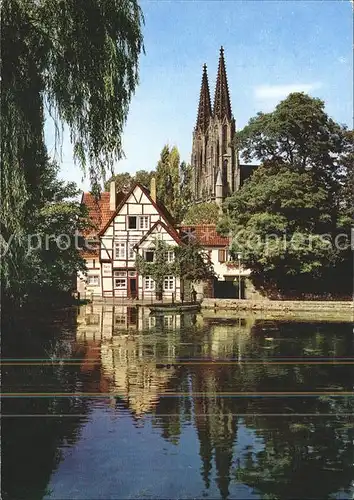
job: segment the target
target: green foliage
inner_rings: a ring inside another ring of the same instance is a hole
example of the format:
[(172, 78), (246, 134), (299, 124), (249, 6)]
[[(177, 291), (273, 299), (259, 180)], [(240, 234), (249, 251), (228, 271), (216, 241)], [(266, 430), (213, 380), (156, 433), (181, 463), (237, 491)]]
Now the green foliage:
[(177, 148), (173, 146), (172, 150), (168, 145), (165, 145), (161, 152), (160, 159), (157, 165), (156, 174), (156, 179), (157, 197), (162, 204), (164, 205), (174, 218), (178, 221), (180, 217), (181, 206), (180, 185), (180, 156)]
[(132, 175), (127, 172), (113, 175), (104, 185), (105, 192), (110, 190), (110, 183), (114, 180), (116, 184), (116, 188), (117, 192), (122, 191), (128, 191), (135, 181), (143, 185), (149, 189), (152, 177), (156, 174), (153, 170), (149, 172), (145, 170), (141, 170)]
[(203, 224), (216, 224), (219, 220), (220, 216), (220, 212), (219, 207), (214, 201), (209, 203), (205, 202), (203, 203), (197, 204), (190, 206), (185, 215), (183, 221), (186, 224), (196, 224), (194, 225)]
[(242, 152), (242, 156), (245, 161), (256, 159), (263, 163), (284, 164), (300, 172), (311, 169), (317, 177), (331, 184), (337, 177), (341, 163), (341, 155), (346, 147), (347, 139), (345, 135), (345, 128), (334, 122), (324, 111), (324, 102), (319, 99), (313, 98), (303, 93), (292, 93), (284, 100), (278, 104), (273, 112), (265, 114), (259, 112), (256, 117), (251, 118), (247, 126), (236, 134), (236, 145)]
[(178, 272), (180, 277), (188, 281), (202, 281), (211, 279), (215, 277), (213, 266), (207, 254), (197, 242), (189, 242), (188, 244), (182, 245), (176, 248), (175, 253), (178, 266)]
[(252, 270), (251, 278), (254, 284), (267, 293), (297, 295), (305, 293), (316, 294), (326, 291), (336, 293), (349, 293), (351, 286), (348, 277), (352, 275), (349, 258), (349, 250), (342, 250), (334, 245), (335, 237), (341, 232), (349, 238), (349, 220), (344, 216), (349, 214), (352, 203), (346, 180), (350, 175), (353, 150), (352, 135), (344, 128), (337, 124), (325, 114), (323, 101), (301, 94), (292, 94), (280, 103), (273, 113), (256, 115), (237, 136), (237, 145), (241, 148), (244, 159), (258, 158), (263, 163), (239, 191), (226, 200), (225, 207), (226, 214), (218, 225), (219, 231), (224, 234), (231, 231), (234, 237), (231, 251), (235, 254), (241, 251), (244, 265)]
[[(154, 262), (147, 262), (141, 255), (137, 255), (136, 260), (136, 266), (138, 273), (144, 276), (149, 276), (155, 281), (157, 294), (162, 295), (163, 285), (164, 278), (169, 275), (180, 278), (187, 281), (195, 281), (212, 279), (215, 275), (211, 262), (201, 247), (197, 243), (189, 244), (183, 244), (179, 246), (173, 245), (169, 245), (164, 241), (156, 237), (151, 248), (154, 249)], [(174, 251), (174, 262), (167, 262), (167, 251)]]
[(44, 295), (62, 292), (68, 292), (72, 289), (74, 273), (78, 270), (85, 270), (84, 260), (80, 256), (78, 250), (79, 243), (77, 233), (87, 227), (85, 210), (78, 201), (72, 199), (79, 194), (74, 184), (57, 180), (58, 166), (48, 161), (41, 173), (37, 196), (36, 206), (26, 218), (26, 227), (27, 231), (16, 237), (2, 240), (1, 279), (3, 298), (18, 304), (23, 304)]
[[(39, 222), (44, 199), (48, 203), (54, 202), (49, 193), (45, 194), (47, 188), (43, 178), (48, 163), (44, 137), (44, 102), (55, 121), (57, 145), (64, 122), (68, 125), (77, 161), (88, 171), (94, 192), (98, 191), (99, 182), (107, 167), (122, 156), (121, 135), (127, 116), (129, 103), (138, 82), (138, 57), (143, 48), (141, 26), (143, 20), (140, 8), (135, 0), (88, 1), (26, 0), (5, 0), (2, 5), (1, 60), (2, 89), (1, 96), (1, 128), (2, 132), (1, 157), (1, 199), (0, 216), (1, 232), (5, 242), (12, 238), (11, 250), (3, 260), (1, 270), (3, 290), (12, 297), (23, 300), (35, 258), (27, 255), (25, 241)], [(41, 277), (40, 266), (44, 264), (43, 273), (49, 270), (40, 257), (33, 278)], [(58, 270), (59, 263), (52, 266)], [(51, 256), (55, 263), (56, 254)]]
[(167, 251), (174, 251), (176, 247), (168, 245), (166, 242), (159, 238), (156, 237), (151, 248), (154, 250), (154, 262), (147, 262), (139, 253), (136, 258), (136, 268), (139, 274), (143, 276), (150, 276), (155, 282), (156, 294), (162, 296), (163, 291), (163, 282), (165, 277), (169, 275), (178, 276), (178, 268), (176, 260), (172, 262), (167, 262)]

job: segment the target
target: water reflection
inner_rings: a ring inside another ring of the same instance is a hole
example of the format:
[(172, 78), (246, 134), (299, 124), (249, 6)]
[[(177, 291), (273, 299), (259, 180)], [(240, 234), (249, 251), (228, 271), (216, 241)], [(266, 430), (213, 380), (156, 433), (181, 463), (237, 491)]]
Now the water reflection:
[[(82, 392), (87, 398), (53, 398), (41, 411), (54, 414), (75, 413), (75, 408), (80, 408), (81, 418), (73, 441), (67, 442), (66, 423), (61, 418), (60, 440), (57, 428), (49, 428), (53, 435), (51, 447), (59, 451), (51, 466), (54, 471), (47, 487), (53, 492), (45, 498), (205, 498), (269, 498), (276, 499), (299, 498), (352, 498), (354, 437), (352, 385), (353, 350), (351, 325), (344, 323), (265, 321), (256, 317), (234, 318), (217, 317), (213, 313), (158, 316), (151, 316), (149, 310), (141, 307), (107, 306), (82, 307), (70, 342), (72, 359), (79, 360), (71, 368), (64, 362), (62, 372), (53, 371), (53, 379), (48, 379), (46, 369), (30, 384), (22, 378), (7, 380), (8, 387), (37, 387), (37, 391), (61, 390), (70, 394)], [(13, 412), (17, 401), (7, 401), (6, 411)], [(15, 411), (28, 412), (28, 401)], [(12, 432), (21, 423), (14, 419)], [(39, 436), (40, 422), (34, 420)]]

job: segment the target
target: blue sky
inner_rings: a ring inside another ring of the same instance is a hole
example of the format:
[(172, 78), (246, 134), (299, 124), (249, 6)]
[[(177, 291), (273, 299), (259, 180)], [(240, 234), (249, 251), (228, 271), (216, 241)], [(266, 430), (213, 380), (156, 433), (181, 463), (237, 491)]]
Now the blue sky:
[[(237, 128), (241, 128), (259, 111), (271, 111), (277, 103), (292, 91), (305, 91), (326, 101), (326, 111), (337, 121), (352, 126), (353, 112), (353, 59), (352, 55), (353, 37), (353, 6), (349, 0), (278, 1), (188, 0), (141, 0), (141, 6), (145, 15), (144, 39), (146, 54), (140, 58), (140, 84), (132, 101), (123, 139), (126, 158), (115, 165), (115, 172), (155, 169), (163, 144), (177, 145), (182, 160), (189, 161), (192, 143), (192, 132), (196, 119), (203, 64), (207, 63), (211, 95), (213, 99), (220, 45), (224, 46), (232, 108)], [(83, 179), (79, 166), (74, 165), (68, 132), (65, 132), (61, 158), (57, 156), (63, 178), (76, 181), (81, 189), (89, 189), (89, 180)], [(46, 131), (49, 153), (53, 152), (53, 128), (48, 120)]]

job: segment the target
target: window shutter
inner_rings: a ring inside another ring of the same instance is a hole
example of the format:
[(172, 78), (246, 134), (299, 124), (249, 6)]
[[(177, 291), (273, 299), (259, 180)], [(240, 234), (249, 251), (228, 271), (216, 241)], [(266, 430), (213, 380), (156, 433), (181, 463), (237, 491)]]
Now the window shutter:
[(220, 263), (225, 262), (225, 249), (219, 249), (218, 255), (218, 259)]

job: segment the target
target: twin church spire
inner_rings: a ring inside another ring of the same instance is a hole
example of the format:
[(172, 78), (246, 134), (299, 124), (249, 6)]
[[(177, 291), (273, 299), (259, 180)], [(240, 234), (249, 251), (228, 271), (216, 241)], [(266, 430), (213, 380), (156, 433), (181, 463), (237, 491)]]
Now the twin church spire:
[(204, 63), (198, 110), (197, 121), (194, 129), (191, 160), (193, 181), (192, 186), (193, 196), (196, 203), (204, 201), (214, 201), (221, 206), (225, 198), (238, 189), (240, 182), (240, 172), (237, 152), (235, 146), (235, 121), (232, 114), (223, 48), (221, 46), (217, 75), (213, 108), (211, 102), (208, 78), (206, 65)]
[(226, 69), (224, 55), (224, 50), (221, 46), (218, 68), (214, 100), (214, 105), (212, 110), (211, 103), (206, 63), (204, 64), (203, 69), (202, 81), (199, 102), (196, 128), (205, 133), (211, 117), (215, 117), (222, 119), (226, 116), (228, 120), (232, 119), (231, 105), (230, 100)]

